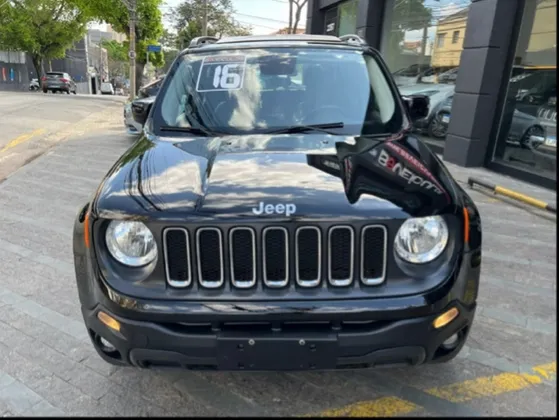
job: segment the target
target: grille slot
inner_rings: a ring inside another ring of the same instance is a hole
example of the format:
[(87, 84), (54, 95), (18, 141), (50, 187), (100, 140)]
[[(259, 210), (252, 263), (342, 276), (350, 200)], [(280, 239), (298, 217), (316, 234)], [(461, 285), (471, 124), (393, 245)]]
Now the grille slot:
[(289, 272), (288, 266), (289, 258), (288, 231), (284, 228), (278, 227), (270, 227), (263, 230), (263, 275), (265, 285), (269, 287), (283, 287), (287, 285)]
[(334, 286), (347, 286), (351, 284), (353, 280), (354, 270), (354, 233), (352, 228), (348, 226), (338, 226), (330, 228), (328, 238), (328, 281)]
[(191, 285), (191, 275), (190, 252), (188, 231), (182, 228), (169, 228), (164, 231), (164, 252), (166, 275), (167, 281), (170, 286), (179, 288)]
[(229, 247), (230, 253), (231, 275), (231, 280), (233, 285), (239, 288), (249, 288), (255, 285), (256, 281), (256, 243), (255, 234), (253, 230), (249, 228), (240, 227), (234, 228), (230, 231)]
[(320, 285), (321, 275), (321, 264), (322, 260), (321, 251), (321, 233), (320, 228), (309, 226), (298, 228), (296, 232), (295, 244), (296, 248), (295, 258), (296, 266), (296, 280), (298, 285), (304, 287), (314, 287)]
[(216, 228), (200, 228), (196, 234), (196, 248), (198, 273), (198, 277), (200, 285), (207, 288), (217, 288), (223, 285), (224, 279), (223, 237), (220, 230)]
[(387, 234), (385, 226), (368, 226), (363, 229), (361, 240), (361, 272), (360, 274), (362, 283), (369, 286), (381, 284), (384, 281), (386, 273), (387, 243)]

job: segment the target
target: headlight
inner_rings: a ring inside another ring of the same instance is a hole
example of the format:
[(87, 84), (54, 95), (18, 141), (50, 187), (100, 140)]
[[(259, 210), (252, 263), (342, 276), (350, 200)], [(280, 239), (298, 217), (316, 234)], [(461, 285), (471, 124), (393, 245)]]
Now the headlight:
[(438, 216), (431, 216), (429, 217), (408, 219), (403, 223), (398, 232), (395, 239), (395, 250), (400, 257), (408, 262), (420, 264), (432, 261), (440, 255), (446, 247), (448, 240), (448, 229), (446, 223), (442, 217)]
[(157, 246), (152, 233), (142, 222), (132, 221), (112, 221), (109, 225), (106, 232), (106, 244), (112, 256), (119, 262), (126, 265), (134, 267), (138, 267), (146, 265), (153, 261), (157, 255)]

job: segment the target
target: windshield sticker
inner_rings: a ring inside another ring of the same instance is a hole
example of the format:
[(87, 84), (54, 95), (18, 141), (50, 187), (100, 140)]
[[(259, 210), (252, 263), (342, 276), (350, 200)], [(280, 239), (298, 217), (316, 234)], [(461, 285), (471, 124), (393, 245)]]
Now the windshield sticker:
[(231, 55), (229, 56), (209, 56), (204, 58), (199, 72), (196, 90), (199, 92), (224, 91), (236, 90), (241, 89), (243, 85), (246, 63), (246, 56), (240, 55)]

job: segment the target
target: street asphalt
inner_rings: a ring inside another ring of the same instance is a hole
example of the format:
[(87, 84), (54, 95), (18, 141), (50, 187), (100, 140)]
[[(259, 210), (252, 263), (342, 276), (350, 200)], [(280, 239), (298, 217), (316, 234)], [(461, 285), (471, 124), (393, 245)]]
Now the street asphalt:
[[(48, 147), (26, 165), (10, 170), (0, 182), (0, 416), (214, 416), (294, 416), (314, 414), (324, 416), (556, 416), (556, 218), (477, 190), (470, 191), (482, 214), (484, 248), (479, 308), (466, 346), (458, 358), (446, 364), (376, 370), (299, 373), (226, 373), (171, 370), (144, 370), (110, 367), (95, 353), (83, 325), (75, 282), (72, 255), (72, 225), (77, 212), (121, 153), (133, 144), (134, 139), (125, 135), (122, 120), (122, 103), (111, 99), (20, 93), (0, 93), (0, 149), (18, 136), (43, 128), (52, 136)], [(468, 169), (447, 165), (463, 185), (470, 175), (553, 202), (556, 194), (480, 169)], [(11, 161), (40, 141), (31, 137), (9, 149)], [(0, 169), (7, 160), (0, 151)]]

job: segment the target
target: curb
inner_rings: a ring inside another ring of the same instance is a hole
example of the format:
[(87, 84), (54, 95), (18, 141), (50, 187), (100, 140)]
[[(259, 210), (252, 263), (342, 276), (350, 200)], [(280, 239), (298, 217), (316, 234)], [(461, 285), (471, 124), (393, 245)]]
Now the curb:
[(486, 188), (490, 190), (494, 193), (503, 195), (540, 209), (545, 210), (551, 213), (556, 214), (556, 206), (523, 194), (509, 189), (470, 177), (469, 177), (467, 182), (472, 189), (475, 183)]

